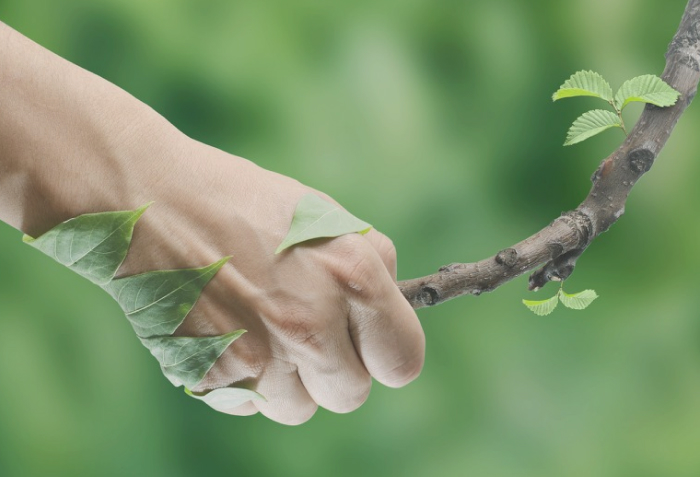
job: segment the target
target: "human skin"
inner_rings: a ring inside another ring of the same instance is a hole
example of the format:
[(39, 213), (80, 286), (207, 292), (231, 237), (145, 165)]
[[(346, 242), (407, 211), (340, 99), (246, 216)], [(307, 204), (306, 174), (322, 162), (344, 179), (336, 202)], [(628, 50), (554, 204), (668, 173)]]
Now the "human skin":
[(84, 213), (131, 209), (155, 201), (137, 224), (129, 253), (116, 276), (125, 276), (151, 270), (205, 266), (227, 255), (232, 257), (202, 292), (202, 296), (175, 334), (183, 336), (218, 335), (242, 328), (249, 331), (227, 349), (195, 391), (240, 384), (262, 393), (267, 400), (250, 402), (226, 412), (236, 415), (262, 414), (283, 424), (298, 424), (310, 419), (319, 405), (334, 412), (349, 412), (360, 406), (369, 395), (372, 379), (390, 387), (401, 387), (419, 376), (424, 360), (425, 337), (415, 313), (396, 286), (396, 252), (389, 238), (374, 230), (363, 236), (355, 234), (297, 245), (276, 256), (274, 252), (288, 230), (295, 205), (302, 196), (310, 192), (333, 199), (290, 178), (263, 169), (249, 161), (203, 144), (184, 135), (149, 107), (107, 81), (67, 62), (0, 22), (0, 220), (34, 237), (61, 222)]

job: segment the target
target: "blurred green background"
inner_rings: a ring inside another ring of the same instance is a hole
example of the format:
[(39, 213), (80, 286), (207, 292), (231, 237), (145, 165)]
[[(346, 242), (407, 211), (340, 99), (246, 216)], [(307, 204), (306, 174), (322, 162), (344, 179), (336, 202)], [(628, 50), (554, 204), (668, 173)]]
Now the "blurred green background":
[[(375, 385), (367, 403), (353, 414), (337, 415), (321, 410), (305, 426), (285, 427), (260, 417), (238, 418), (218, 414), (169, 385), (116, 306), (102, 291), (21, 243), (20, 232), (0, 226), (0, 476), (173, 476), (200, 475), (299, 476), (672, 476), (700, 476), (700, 320), (697, 269), (700, 264), (698, 206), (700, 104), (693, 104), (683, 118), (653, 169), (633, 190), (625, 217), (587, 251), (566, 287), (571, 292), (594, 287), (601, 297), (586, 313), (560, 309), (548, 317), (535, 317), (519, 302), (523, 298), (547, 298), (557, 290), (553, 284), (535, 296), (527, 292), (525, 276), (488, 295), (462, 298), (419, 313), (427, 335), (427, 359), (421, 378), (400, 391)], [(156, 109), (187, 134), (327, 192), (394, 240), (398, 249), (400, 279), (426, 275), (447, 262), (479, 260), (526, 237), (584, 199), (595, 166), (622, 141), (618, 130), (569, 148), (561, 147), (570, 122), (596, 102), (584, 99), (551, 104), (550, 95), (577, 69), (594, 69), (616, 86), (629, 77), (663, 71), (664, 54), (686, 3), (682, 0), (400, 0), (333, 2), (317, 0), (65, 0), (0, 0), (0, 19), (60, 55), (112, 81)], [(630, 124), (641, 107), (627, 113)]]

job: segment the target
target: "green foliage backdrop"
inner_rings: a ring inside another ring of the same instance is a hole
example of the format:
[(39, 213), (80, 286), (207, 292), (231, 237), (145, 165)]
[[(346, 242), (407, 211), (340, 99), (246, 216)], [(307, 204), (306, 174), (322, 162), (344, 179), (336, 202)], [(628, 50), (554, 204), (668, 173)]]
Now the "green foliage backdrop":
[[(536, 317), (522, 305), (521, 298), (542, 299), (554, 289), (528, 295), (524, 277), (491, 294), (460, 299), (420, 313), (427, 337), (427, 362), (421, 378), (401, 391), (375, 385), (367, 405), (347, 416), (321, 411), (307, 424), (291, 429), (260, 417), (236, 418), (218, 414), (169, 385), (117, 306), (103, 291), (22, 243), (20, 232), (0, 226), (0, 476), (244, 475), (249, 476), (433, 476), (546, 477), (695, 476), (700, 472), (700, 296), (697, 292), (700, 224), (697, 220), (700, 106), (693, 104), (651, 172), (634, 189), (624, 217), (585, 253), (567, 287), (573, 290), (594, 287), (601, 297), (584, 313), (561, 308), (548, 317)], [(575, 207), (588, 191), (591, 172), (623, 137), (611, 133), (565, 149), (560, 142), (587, 100), (551, 103), (551, 95), (574, 70), (593, 69), (615, 84), (640, 74), (661, 74), (664, 52), (686, 3), (682, 0), (475, 0), (388, 0), (332, 2), (318, 0), (152, 1), (127, 0), (0, 0), (0, 19), (54, 51), (117, 84), (155, 108), (187, 134), (323, 190), (396, 241), (401, 279), (427, 274), (446, 263), (482, 259), (538, 230), (562, 211)], [(641, 107), (632, 105), (625, 112), (630, 125)]]

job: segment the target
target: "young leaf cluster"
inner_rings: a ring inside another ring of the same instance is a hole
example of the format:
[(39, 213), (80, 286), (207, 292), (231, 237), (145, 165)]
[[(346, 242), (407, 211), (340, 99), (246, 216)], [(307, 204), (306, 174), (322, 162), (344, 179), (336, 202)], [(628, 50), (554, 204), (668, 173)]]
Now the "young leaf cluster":
[(553, 95), (553, 101), (571, 97), (588, 96), (602, 99), (612, 107), (613, 111), (597, 109), (585, 113), (575, 120), (568, 132), (564, 146), (572, 145), (583, 141), (608, 129), (619, 128), (627, 133), (622, 115), (623, 109), (632, 102), (639, 102), (651, 104), (660, 107), (667, 107), (675, 104), (680, 94), (660, 78), (654, 75), (642, 75), (626, 81), (614, 95), (610, 84), (598, 73), (591, 71), (579, 71), (572, 75)]
[[(176, 337), (172, 335), (191, 310), (206, 285), (231, 257), (227, 257), (202, 268), (151, 271), (128, 277), (114, 278), (128, 251), (136, 223), (150, 204), (135, 210), (87, 214), (65, 221), (36, 239), (25, 235), (23, 240), (102, 288), (117, 301), (143, 344), (159, 362), (163, 373), (176, 386), (185, 385), (185, 389), (195, 387), (204, 377), (220, 356), (246, 330), (238, 330), (220, 336), (204, 337)], [(249, 399), (259, 399), (259, 394), (246, 390), (220, 391), (215, 395), (218, 408), (231, 405), (222, 402), (228, 398), (237, 402), (245, 396)], [(189, 393), (208, 403), (214, 399)]]
[(539, 301), (523, 300), (523, 304), (536, 314), (540, 316), (546, 316), (553, 312), (559, 302), (569, 309), (582, 310), (588, 307), (598, 296), (594, 290), (585, 290), (579, 293), (569, 294), (563, 291), (561, 286), (557, 293), (552, 297), (546, 300)]

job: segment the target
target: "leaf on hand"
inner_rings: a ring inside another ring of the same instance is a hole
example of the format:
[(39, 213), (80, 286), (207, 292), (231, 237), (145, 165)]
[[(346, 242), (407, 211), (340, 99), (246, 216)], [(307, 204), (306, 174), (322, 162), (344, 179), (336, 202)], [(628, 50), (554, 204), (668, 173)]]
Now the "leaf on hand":
[(224, 351), (238, 338), (246, 331), (238, 330), (224, 335), (211, 337), (186, 337), (160, 336), (148, 338), (140, 338), (143, 344), (159, 362), (164, 375), (176, 386), (184, 385), (190, 389), (196, 386), (204, 377)]
[(316, 238), (326, 238), (335, 237), (351, 233), (365, 234), (371, 229), (371, 225), (357, 218), (337, 205), (330, 203), (313, 194), (307, 194), (301, 198), (296, 207), (289, 232), (277, 249), (276, 254), (293, 245)]
[(139, 337), (145, 338), (160, 335), (171, 335), (183, 321), (198, 299), (203, 289), (218, 271), (231, 257), (227, 257), (206, 267), (190, 269), (155, 271), (113, 280), (105, 286), (105, 290), (118, 302)]
[(523, 304), (536, 314), (540, 316), (544, 316), (548, 315), (553, 312), (557, 305), (558, 301), (558, 295), (554, 295), (554, 296), (546, 300), (538, 301), (522, 300)]
[(126, 256), (135, 224), (150, 204), (148, 204), (133, 211), (125, 211), (85, 214), (63, 222), (37, 238), (24, 235), (23, 241), (38, 249), (87, 279), (98, 285), (105, 285), (111, 281)]
[(613, 127), (622, 127), (619, 117), (613, 112), (605, 110), (593, 110), (585, 113), (575, 120), (568, 132), (566, 140), (564, 144), (566, 146), (572, 145), (580, 142)]
[(245, 403), (254, 400), (266, 400), (262, 395), (249, 389), (233, 387), (218, 388), (205, 393), (197, 393), (185, 388), (186, 394), (196, 399), (203, 401), (212, 408), (220, 412), (226, 412), (232, 410)]
[(615, 105), (618, 110), (622, 110), (625, 106), (631, 102), (641, 102), (653, 104), (660, 107), (666, 107), (674, 105), (681, 94), (657, 76), (653, 75), (642, 75), (624, 82), (616, 94), (615, 99)]
[(608, 82), (598, 73), (591, 71), (580, 71), (573, 74), (553, 95), (553, 102), (565, 98), (583, 96), (588, 96), (597, 97), (609, 102), (613, 102), (613, 92)]
[(594, 290), (585, 290), (581, 292), (573, 294), (569, 294), (560, 289), (558, 294), (561, 302), (566, 307), (577, 310), (582, 310), (588, 307), (598, 296)]
[[(176, 386), (184, 384), (189, 388), (196, 386), (204, 377), (227, 347), (246, 331), (240, 330), (216, 337), (169, 337), (183, 321), (198, 299), (203, 289), (230, 257), (225, 258), (202, 268), (156, 271), (115, 279), (114, 276), (127, 254), (135, 225), (150, 203), (136, 210), (87, 214), (65, 221), (36, 239), (25, 235), (23, 240), (104, 289), (114, 297), (123, 309), (142, 342), (158, 360), (166, 377)], [(218, 392), (207, 399), (217, 404), (227, 397)], [(250, 397), (253, 391), (241, 390), (237, 395), (242, 396), (246, 391)], [(223, 391), (231, 396), (234, 391)]]

